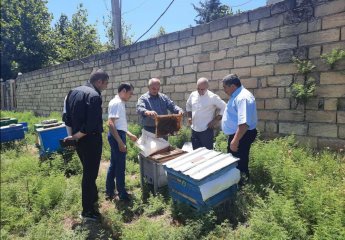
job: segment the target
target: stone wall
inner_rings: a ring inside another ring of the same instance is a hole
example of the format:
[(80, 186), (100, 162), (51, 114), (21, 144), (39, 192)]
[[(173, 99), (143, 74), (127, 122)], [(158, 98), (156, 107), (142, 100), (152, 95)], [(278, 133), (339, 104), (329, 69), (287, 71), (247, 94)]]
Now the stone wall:
[[(304, 142), (314, 147), (328, 146), (338, 148), (345, 148), (345, 61), (339, 62), (333, 70), (319, 58), (321, 54), (328, 53), (335, 48), (345, 49), (345, 0), (328, 1), (322, 0), (287, 0), (279, 3), (217, 20), (210, 23), (168, 34), (161, 37), (147, 40), (121, 49), (100, 54), (24, 74), (17, 81), (18, 110), (31, 110), (44, 116), (53, 111), (62, 111), (63, 99), (70, 89), (84, 83), (94, 67), (103, 67), (110, 75), (109, 89), (104, 93), (104, 113), (106, 113), (108, 101), (115, 95), (120, 82), (129, 81), (135, 86), (135, 95), (127, 105), (129, 117), (133, 121), (137, 121), (135, 106), (138, 96), (147, 91), (147, 80), (152, 77), (159, 77), (162, 82), (162, 92), (170, 96), (179, 106), (184, 107), (188, 96), (195, 88), (196, 79), (206, 76), (210, 81), (210, 89), (226, 100), (220, 80), (229, 73), (235, 73), (240, 76), (244, 86), (253, 92), (257, 100), (259, 120), (259, 128), (264, 136), (272, 137), (294, 133)], [(303, 59), (310, 59), (318, 68), (311, 74), (317, 81), (317, 96), (308, 103), (305, 114), (302, 106), (295, 109), (294, 99), (290, 97), (290, 84), (303, 80), (291, 60), (293, 55)]]

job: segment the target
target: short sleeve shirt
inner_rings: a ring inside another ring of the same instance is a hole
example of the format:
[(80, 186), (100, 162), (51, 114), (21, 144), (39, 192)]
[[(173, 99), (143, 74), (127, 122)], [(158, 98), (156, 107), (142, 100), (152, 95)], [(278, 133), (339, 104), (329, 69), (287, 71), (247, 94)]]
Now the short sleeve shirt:
[(126, 114), (125, 104), (117, 94), (109, 103), (108, 110), (108, 119), (113, 118), (115, 118), (115, 126), (117, 130), (121, 130), (127, 132), (128, 130), (128, 125), (127, 121)]
[(222, 128), (223, 132), (227, 135), (231, 135), (236, 133), (238, 126), (242, 124), (247, 124), (249, 130), (255, 129), (257, 124), (257, 113), (255, 99), (251, 92), (245, 89), (242, 85), (233, 93), (229, 100), (223, 115), (222, 122)]

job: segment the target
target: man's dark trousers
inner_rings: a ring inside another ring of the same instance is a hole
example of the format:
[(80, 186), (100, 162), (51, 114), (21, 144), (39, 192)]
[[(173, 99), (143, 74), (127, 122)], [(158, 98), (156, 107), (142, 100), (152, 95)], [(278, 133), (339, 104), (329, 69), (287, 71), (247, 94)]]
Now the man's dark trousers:
[[(116, 188), (118, 192), (120, 198), (123, 198), (127, 196), (127, 193), (125, 187), (125, 179), (126, 157), (127, 152), (120, 152), (118, 143), (114, 137), (109, 133), (108, 136), (108, 140), (111, 147), (111, 154), (110, 165), (108, 169), (106, 180), (106, 193), (110, 196), (114, 195), (115, 185), (116, 181)], [(123, 143), (126, 145), (126, 132), (121, 130), (117, 130), (118, 133)]]
[(193, 150), (194, 150), (201, 147), (205, 147), (210, 150), (214, 149), (213, 148), (213, 145), (214, 133), (213, 129), (209, 128), (208, 127), (205, 131), (199, 132), (192, 130), (192, 134), (191, 139)]
[(101, 133), (96, 133), (94, 134), (89, 134), (81, 138), (77, 143), (76, 149), (79, 157), (83, 166), (82, 187), (82, 199), (83, 213), (98, 211), (94, 208), (98, 200), (98, 192), (96, 184), (100, 163), (102, 150), (102, 137)]
[(235, 134), (229, 136), (227, 149), (229, 154), (230, 153), (234, 156), (240, 158), (237, 168), (242, 172), (240, 173), (245, 173), (248, 178), (249, 178), (249, 170), (248, 166), (249, 162), (249, 153), (251, 145), (254, 141), (257, 135), (257, 131), (258, 130), (255, 129), (251, 130), (247, 130), (243, 137), (240, 139), (239, 144), (238, 150), (237, 152), (233, 152), (230, 148), (230, 144), (233, 139), (235, 135)]

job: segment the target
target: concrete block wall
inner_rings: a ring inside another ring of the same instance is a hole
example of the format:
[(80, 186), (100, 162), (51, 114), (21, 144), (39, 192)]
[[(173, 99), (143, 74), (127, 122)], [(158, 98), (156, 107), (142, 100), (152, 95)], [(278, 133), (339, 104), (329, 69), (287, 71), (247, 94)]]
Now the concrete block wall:
[[(319, 58), (321, 54), (328, 53), (335, 48), (345, 49), (345, 0), (326, 1), (322, 0), (303, 1), (287, 0), (273, 5), (262, 7), (255, 10), (224, 18), (209, 23), (141, 42), (131, 46), (82, 59), (24, 74), (17, 80), (17, 100), (18, 110), (31, 110), (44, 116), (53, 111), (62, 111), (63, 99), (69, 90), (84, 83), (94, 67), (100, 67), (106, 70), (110, 76), (109, 88), (103, 93), (105, 114), (107, 110), (107, 103), (115, 96), (119, 82), (130, 81), (135, 87), (135, 95), (127, 105), (130, 120), (137, 121), (138, 117), (135, 112), (135, 105), (138, 97), (147, 91), (147, 80), (152, 77), (159, 77), (162, 82), (162, 92), (170, 96), (179, 106), (183, 107), (191, 91), (195, 90), (195, 81), (201, 77), (207, 77), (210, 81), (210, 89), (227, 101), (227, 96), (223, 93), (221, 79), (229, 73), (235, 73), (239, 75), (245, 87), (252, 91), (257, 100), (259, 127), (264, 137), (274, 137), (293, 133), (303, 142), (315, 147), (345, 148), (345, 61), (338, 62), (333, 70)], [(311, 74), (317, 81), (316, 97), (307, 104), (306, 111), (300, 105), (296, 110), (294, 101), (290, 96), (290, 84), (303, 80), (291, 60), (294, 55), (302, 59), (310, 59), (318, 68)]]

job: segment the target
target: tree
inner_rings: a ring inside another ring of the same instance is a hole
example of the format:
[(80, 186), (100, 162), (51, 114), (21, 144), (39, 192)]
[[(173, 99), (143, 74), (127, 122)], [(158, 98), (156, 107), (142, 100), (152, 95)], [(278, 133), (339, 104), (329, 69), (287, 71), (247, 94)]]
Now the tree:
[(18, 72), (26, 72), (42, 68), (50, 63), (53, 50), (53, 39), (50, 24), (52, 17), (48, 12), (46, 5), (46, 1), (38, 0), (3, 0), (1, 7), (1, 48), (1, 78), (5, 79), (14, 78), (16, 77)]
[[(110, 14), (108, 14), (106, 18), (103, 18), (103, 24), (105, 28), (105, 34), (108, 40), (105, 44), (105, 46), (104, 46), (106, 50), (111, 50), (115, 48), (114, 43), (114, 37), (112, 27), (112, 19)], [(121, 20), (122, 34), (122, 45), (125, 46), (131, 45), (133, 42), (133, 34), (129, 34), (129, 33), (131, 29), (131, 25), (127, 25), (123, 19)]]
[(54, 27), (56, 37), (54, 38), (56, 39), (55, 60), (56, 63), (64, 62), (73, 59), (72, 52), (69, 51), (68, 44), (69, 33), (70, 23), (67, 16), (64, 14), (62, 14), (57, 22)]
[(194, 8), (198, 13), (196, 17), (195, 22), (198, 24), (202, 24), (210, 22), (216, 19), (221, 18), (228, 15), (233, 15), (232, 10), (229, 6), (225, 5), (222, 5), (219, 0), (205, 0), (204, 2), (200, 1), (200, 3), (199, 1), (200, 7), (198, 7), (193, 4), (192, 4)]
[(166, 32), (163, 26), (160, 26), (160, 27), (157, 32), (153, 37), (158, 37), (162, 36), (166, 34)]
[(61, 62), (68, 61), (75, 59), (79, 59), (94, 54), (101, 52), (103, 48), (98, 35), (95, 25), (87, 24), (87, 18), (88, 14), (86, 9), (84, 9), (81, 3), (78, 8), (76, 13), (72, 15), (72, 19), (73, 20), (69, 21), (67, 16), (63, 14), (60, 17), (54, 28), (57, 41), (56, 46), (57, 57), (56, 55), (57, 62)]

